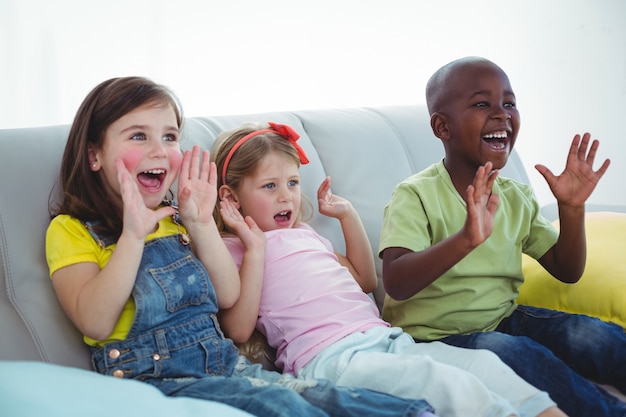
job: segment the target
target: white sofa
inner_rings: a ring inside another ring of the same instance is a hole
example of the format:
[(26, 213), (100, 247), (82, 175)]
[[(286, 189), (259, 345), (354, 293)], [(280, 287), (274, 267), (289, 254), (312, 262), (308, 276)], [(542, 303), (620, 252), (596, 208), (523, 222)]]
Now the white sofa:
[[(48, 200), (57, 198), (56, 180), (69, 125), (0, 130), (0, 284), (4, 290), (0, 294), (0, 409), (3, 415), (18, 416), (38, 415), (55, 416), (91, 415), (98, 416), (127, 410), (127, 415), (138, 415), (131, 411), (145, 403), (152, 416), (166, 415), (173, 405), (182, 416), (186, 410), (197, 415), (240, 416), (246, 414), (215, 403), (168, 399), (133, 381), (117, 380), (90, 372), (89, 356), (80, 336), (58, 305), (50, 283), (45, 257), (44, 238), (49, 219)], [(208, 150), (219, 132), (249, 121), (288, 123), (301, 134), (300, 142), (312, 162), (301, 169), (303, 189), (315, 202), (315, 191), (324, 177), (330, 174), (334, 192), (351, 200), (364, 221), (373, 251), (377, 251), (383, 209), (396, 183), (443, 157), (443, 147), (431, 132), (425, 106), (404, 105), (375, 108), (330, 109), (229, 116), (186, 118), (181, 146), (188, 148), (197, 143)], [(342, 236), (337, 221), (316, 215), (311, 224), (334, 243), (337, 249), (343, 250)], [(502, 174), (528, 183), (525, 167), (517, 154), (513, 153)], [(375, 296), (378, 302), (382, 302), (380, 290)]]

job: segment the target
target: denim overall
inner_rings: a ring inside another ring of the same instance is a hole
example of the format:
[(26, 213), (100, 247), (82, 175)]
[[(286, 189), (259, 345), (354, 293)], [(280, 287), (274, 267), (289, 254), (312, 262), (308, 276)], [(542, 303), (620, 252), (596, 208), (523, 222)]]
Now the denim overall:
[[(224, 337), (217, 320), (218, 304), (214, 288), (204, 267), (191, 251), (191, 245), (183, 244), (180, 235), (172, 235), (146, 242), (144, 251), (132, 293), (136, 306), (135, 318), (126, 339), (107, 344), (103, 347), (91, 347), (93, 367), (97, 372), (117, 377), (139, 380), (152, 384), (169, 396), (191, 397), (225, 403), (258, 416), (278, 417), (311, 416), (418, 416), (423, 412), (432, 410), (424, 400), (407, 400), (368, 390), (338, 387), (328, 380), (300, 380), (291, 376), (264, 370), (257, 364), (252, 364), (241, 355), (232, 341)], [(92, 228), (87, 225), (94, 239), (103, 247), (114, 243), (109, 239), (95, 234)]]

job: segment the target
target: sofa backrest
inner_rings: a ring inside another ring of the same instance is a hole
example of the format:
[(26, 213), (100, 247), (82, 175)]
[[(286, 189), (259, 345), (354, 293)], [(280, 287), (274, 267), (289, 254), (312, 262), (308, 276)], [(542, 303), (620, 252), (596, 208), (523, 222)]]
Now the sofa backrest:
[[(52, 290), (45, 257), (45, 233), (49, 221), (48, 202), (59, 198), (55, 186), (69, 125), (20, 129), (0, 130), (0, 286), (5, 289), (0, 295), (0, 360), (38, 360), (90, 369), (88, 354), (80, 335), (62, 311)], [(406, 105), (371, 108), (328, 109), (227, 116), (186, 118), (181, 145), (186, 150), (196, 143), (208, 150), (219, 132), (236, 127), (245, 122), (263, 122), (272, 121), (289, 124), (301, 134), (300, 142), (311, 162), (301, 168), (302, 188), (312, 202), (316, 202), (316, 189), (325, 176), (332, 176), (332, 191), (350, 200), (358, 211), (364, 223), (375, 255), (377, 251), (383, 208), (398, 182), (442, 158), (444, 149), (438, 139), (433, 136), (425, 106)], [(343, 237), (337, 220), (322, 217), (316, 213), (310, 224), (332, 241), (338, 251), (344, 251)], [(527, 183), (528, 179), (519, 157), (514, 153), (502, 174)], [(382, 284), (375, 296), (378, 302), (382, 302)], [(378, 273), (380, 278), (380, 262), (376, 256)]]

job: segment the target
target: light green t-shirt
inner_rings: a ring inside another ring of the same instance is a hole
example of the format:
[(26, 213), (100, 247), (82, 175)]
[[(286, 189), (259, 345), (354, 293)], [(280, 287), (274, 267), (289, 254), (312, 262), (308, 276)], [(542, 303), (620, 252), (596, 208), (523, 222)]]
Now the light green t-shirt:
[[(519, 287), (523, 282), (521, 263), (523, 252), (537, 259), (542, 256), (556, 243), (559, 234), (549, 221), (540, 215), (539, 207), (530, 187), (509, 179), (497, 177), (492, 191), (500, 196), (500, 203), (495, 216), (494, 229), (490, 237), (452, 268), (430, 285), (409, 299), (399, 301), (386, 297), (383, 309), (383, 319), (395, 326), (399, 326), (418, 340), (436, 340), (454, 334), (464, 334), (495, 329), (500, 322), (514, 311)], [(401, 247), (417, 252), (425, 249), (445, 239), (462, 228), (466, 219), (466, 203), (455, 189), (442, 161), (410, 177), (398, 185), (385, 209), (378, 256), (388, 247)]]

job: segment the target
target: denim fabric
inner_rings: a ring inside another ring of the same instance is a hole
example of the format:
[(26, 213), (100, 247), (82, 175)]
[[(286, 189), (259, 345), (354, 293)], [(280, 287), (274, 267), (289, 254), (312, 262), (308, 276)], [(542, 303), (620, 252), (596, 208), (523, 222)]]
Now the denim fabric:
[(626, 336), (622, 327), (587, 316), (527, 306), (518, 306), (514, 313), (500, 324), (495, 331), (470, 334), (449, 336), (440, 340), (451, 345), (479, 349), (488, 349), (494, 352), (521, 376), (539, 389), (547, 391), (560, 408), (571, 417), (582, 416), (607, 417), (626, 416), (626, 405), (589, 380), (614, 386), (622, 392), (626, 392)]
[(325, 380), (306, 382), (265, 370), (246, 361), (231, 340), (224, 337), (216, 317), (218, 306), (215, 292), (205, 268), (193, 255), (190, 246), (182, 245), (177, 235), (147, 241), (132, 294), (136, 305), (136, 315), (126, 340), (109, 343), (102, 348), (91, 347), (94, 370), (104, 374), (144, 381), (153, 385), (169, 396), (183, 396), (222, 402), (258, 416), (279, 417), (306, 416), (418, 416), (431, 407), (423, 401), (407, 400), (367, 390), (340, 388)]

